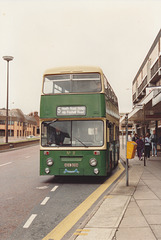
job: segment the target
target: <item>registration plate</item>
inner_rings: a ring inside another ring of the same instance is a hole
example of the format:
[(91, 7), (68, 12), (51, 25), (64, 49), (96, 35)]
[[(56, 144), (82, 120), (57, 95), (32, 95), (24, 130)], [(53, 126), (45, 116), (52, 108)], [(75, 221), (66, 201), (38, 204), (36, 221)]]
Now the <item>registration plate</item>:
[(64, 167), (78, 167), (80, 165), (77, 163), (64, 163)]

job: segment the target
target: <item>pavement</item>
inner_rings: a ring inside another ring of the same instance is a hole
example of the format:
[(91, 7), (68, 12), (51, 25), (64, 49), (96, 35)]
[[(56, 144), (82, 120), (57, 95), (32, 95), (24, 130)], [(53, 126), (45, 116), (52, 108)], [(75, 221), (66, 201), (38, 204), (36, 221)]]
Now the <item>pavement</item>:
[[(94, 212), (92, 217), (84, 222), (80, 228), (74, 234), (71, 239), (82, 240), (153, 240), (161, 240), (161, 151), (157, 157), (150, 157), (150, 159), (146, 159), (146, 166), (144, 166), (144, 161), (139, 161), (137, 156), (133, 159), (129, 160), (129, 166), (128, 171), (129, 175), (128, 180), (128, 186), (126, 186), (126, 173), (120, 178), (112, 189), (103, 199), (100, 204)], [(121, 150), (122, 157), (120, 158), (124, 159), (125, 154)]]

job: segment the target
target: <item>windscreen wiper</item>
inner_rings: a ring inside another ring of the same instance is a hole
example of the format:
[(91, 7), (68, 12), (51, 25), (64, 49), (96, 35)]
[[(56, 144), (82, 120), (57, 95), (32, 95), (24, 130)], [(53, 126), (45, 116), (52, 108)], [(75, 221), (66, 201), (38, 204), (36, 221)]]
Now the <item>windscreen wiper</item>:
[(46, 121), (45, 124), (50, 125), (58, 120), (56, 119), (55, 119), (51, 121)]
[(87, 147), (89, 146), (87, 146), (79, 139), (75, 137), (72, 138), (74, 138), (80, 142), (83, 146)]

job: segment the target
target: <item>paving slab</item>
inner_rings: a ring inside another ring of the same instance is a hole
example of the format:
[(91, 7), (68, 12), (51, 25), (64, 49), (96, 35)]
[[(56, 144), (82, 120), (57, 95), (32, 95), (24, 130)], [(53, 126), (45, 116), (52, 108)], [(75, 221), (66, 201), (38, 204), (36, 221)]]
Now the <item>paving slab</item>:
[(88, 229), (90, 228), (84, 228), (83, 231), (77, 234), (81, 234), (76, 236), (78, 237), (75, 239), (80, 240), (105, 240), (107, 239), (112, 240), (112, 237), (114, 233), (113, 229), (108, 229), (104, 228), (102, 229), (98, 228), (94, 228)]
[(134, 194), (134, 198), (137, 199), (158, 199), (158, 197), (150, 190), (148, 186), (144, 185), (140, 185), (138, 186), (137, 187), (137, 188)]
[(145, 186), (146, 185), (142, 179), (141, 178), (138, 185), (137, 186), (138, 189), (138, 186)]
[(143, 173), (141, 177), (143, 181), (144, 180), (156, 180), (156, 177), (148, 171), (147, 171)]
[(161, 215), (145, 215), (145, 217), (149, 225), (155, 225), (160, 224), (161, 226)]
[(161, 225), (151, 225), (151, 227), (156, 237), (157, 238), (161, 238)]
[(128, 207), (126, 211), (122, 221), (119, 227), (122, 228), (128, 228), (132, 227), (130, 228), (136, 227), (140, 228), (141, 227), (148, 227), (147, 221), (146, 221), (139, 208), (135, 202), (131, 202)]
[(153, 187), (153, 191), (158, 198), (161, 199), (161, 189), (157, 187)]
[(149, 227), (144, 227), (140, 228), (119, 228), (117, 232), (116, 231), (116, 235), (115, 240), (156, 240), (156, 239), (153, 233)]
[[(130, 197), (125, 195), (126, 196), (120, 195), (111, 195), (105, 199), (101, 206), (92, 218), (87, 224), (86, 226), (87, 228), (92, 227), (114, 228), (118, 227), (118, 225), (128, 204), (130, 200)], [(99, 222), (98, 220), (99, 218)]]
[(155, 178), (151, 179), (143, 179), (144, 183), (148, 186), (152, 188), (154, 187), (154, 188), (158, 186), (160, 186), (161, 182), (159, 179)]
[(125, 183), (126, 181), (124, 177), (123, 180), (117, 184), (117, 185), (113, 191), (112, 194), (115, 195), (125, 195), (132, 196), (135, 190), (135, 186), (129, 185), (131, 186), (125, 187)]
[(160, 215), (161, 213), (161, 200), (137, 200), (137, 203), (139, 207), (144, 215)]

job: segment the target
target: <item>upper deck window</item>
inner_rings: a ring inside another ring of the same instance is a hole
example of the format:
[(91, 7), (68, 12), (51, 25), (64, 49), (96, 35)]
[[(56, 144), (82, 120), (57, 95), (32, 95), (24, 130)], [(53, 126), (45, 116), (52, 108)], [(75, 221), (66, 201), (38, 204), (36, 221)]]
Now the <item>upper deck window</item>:
[(44, 83), (43, 90), (44, 94), (54, 94), (77, 93), (96, 92), (100, 92), (102, 88), (101, 87), (101, 78), (99, 73), (83, 73), (79, 74), (69, 74), (49, 75), (45, 75), (44, 79)]

